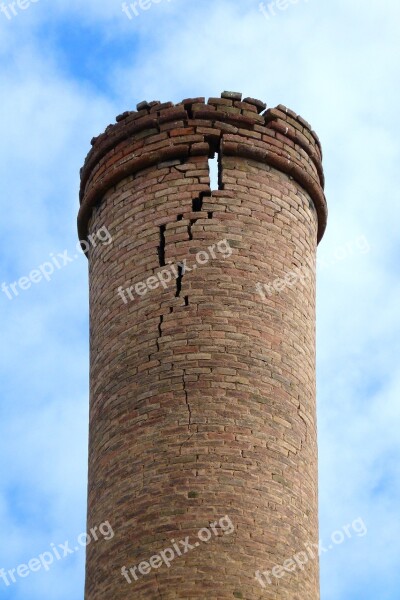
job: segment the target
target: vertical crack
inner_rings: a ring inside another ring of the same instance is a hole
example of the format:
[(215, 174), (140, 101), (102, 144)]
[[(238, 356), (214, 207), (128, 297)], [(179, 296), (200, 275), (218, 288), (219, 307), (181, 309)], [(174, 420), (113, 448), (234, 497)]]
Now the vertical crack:
[(188, 413), (189, 417), (188, 422), (188, 431), (191, 432), (191, 423), (192, 415), (190, 405), (188, 399), (188, 393), (186, 387), (185, 374), (182, 375), (183, 387), (185, 395), (186, 404), (188, 409)]
[(180, 295), (182, 288), (182, 281), (184, 273), (184, 268), (182, 265), (178, 265), (178, 275), (176, 279), (176, 292), (175, 297), (180, 297)]
[(180, 449), (179, 453), (181, 456), (182, 448), (193, 436), (195, 434), (191, 432), (192, 423), (192, 416), (191, 407), (189, 403), (188, 394), (186, 387), (185, 374), (184, 372), (182, 376), (183, 385), (183, 389), (185, 396), (185, 400), (188, 412), (188, 429), (189, 435), (185, 441), (180, 445)]
[(159, 343), (162, 336), (162, 329), (163, 319), (163, 315), (160, 315), (160, 320), (158, 324), (158, 336), (156, 340), (157, 351), (159, 352), (160, 350), (160, 345)]
[[(298, 414), (305, 426), (305, 440), (303, 441), (307, 442), (308, 430), (307, 422), (306, 422), (304, 418), (301, 414), (301, 403), (299, 400), (298, 413)], [(302, 448), (302, 440), (301, 442), (301, 450)]]
[(193, 241), (192, 227), (197, 221), (197, 219), (192, 219), (189, 224), (188, 227), (188, 234), (190, 242), (192, 239)]
[(160, 589), (160, 584), (158, 579), (158, 575), (156, 574), (155, 573), (155, 577), (157, 585), (157, 591), (159, 595), (159, 598), (162, 600), (162, 597)]
[(140, 490), (139, 489), (140, 493), (144, 488), (145, 483), (144, 482), (144, 472), (145, 466), (146, 465), (142, 464), (141, 473), (141, 482), (142, 486)]
[(165, 246), (166, 244), (165, 239), (165, 235), (166, 225), (161, 225), (160, 228), (160, 245), (158, 246), (159, 266), (161, 267), (166, 266), (165, 259)]

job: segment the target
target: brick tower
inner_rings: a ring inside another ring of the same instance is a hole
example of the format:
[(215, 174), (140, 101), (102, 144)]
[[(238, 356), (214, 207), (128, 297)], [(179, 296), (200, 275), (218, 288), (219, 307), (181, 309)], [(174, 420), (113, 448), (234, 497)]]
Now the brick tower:
[[(115, 533), (114, 539), (94, 541), (87, 549), (85, 600), (215, 600), (319, 600), (317, 501), (317, 452), (315, 387), (315, 261), (317, 244), (325, 230), (327, 214), (319, 139), (306, 121), (282, 105), (267, 111), (264, 102), (226, 91), (221, 98), (193, 98), (178, 103), (142, 102), (135, 112), (125, 112), (95, 140), (81, 173), (81, 204), (78, 220), (80, 240), (91, 240), (105, 226), (113, 239), (109, 245), (89, 244), (91, 375), (88, 513), (88, 530), (109, 519)], [(218, 157), (219, 182), (210, 187), (209, 161)]]

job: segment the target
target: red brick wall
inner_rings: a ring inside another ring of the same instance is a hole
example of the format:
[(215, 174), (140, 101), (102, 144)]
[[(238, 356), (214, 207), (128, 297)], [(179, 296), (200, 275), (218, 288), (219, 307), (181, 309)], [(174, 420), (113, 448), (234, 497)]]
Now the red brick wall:
[[(112, 245), (91, 247), (89, 254), (90, 282), (91, 362), (88, 528), (109, 520), (116, 534), (112, 541), (96, 541), (88, 547), (85, 600), (170, 599), (318, 599), (318, 559), (261, 587), (254, 572), (270, 570), (318, 540), (317, 503), (317, 455), (315, 389), (315, 251), (327, 223), (319, 140), (306, 121), (282, 106), (266, 111), (262, 102), (225, 92), (220, 99), (188, 99), (179, 104), (141, 103), (138, 112), (125, 113), (95, 141), (82, 170), (81, 205), (78, 221), (80, 240), (106, 226), (113, 238)], [(233, 524), (234, 533), (221, 533), (165, 565), (128, 583), (120, 569), (134, 567), (172, 545), (170, 540), (198, 540), (196, 532), (227, 515)], [(185, 259), (190, 270), (172, 277), (169, 285), (150, 288), (143, 296), (125, 290)], [(268, 293), (260, 294), (255, 286), (281, 279), (300, 266), (307, 277)], [(208, 157), (216, 151), (221, 156), (220, 190), (209, 190)], [(204, 265), (195, 261), (198, 251), (208, 252), (209, 260)], [(216, 245), (226, 239), (233, 252), (221, 253)], [(117, 293), (123, 289), (125, 301)]]

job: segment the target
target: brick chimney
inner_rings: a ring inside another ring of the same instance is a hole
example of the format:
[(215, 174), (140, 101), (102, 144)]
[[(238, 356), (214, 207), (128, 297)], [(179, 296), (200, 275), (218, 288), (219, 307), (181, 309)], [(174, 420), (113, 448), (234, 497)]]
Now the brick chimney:
[[(90, 320), (90, 412), (88, 530), (108, 520), (115, 531), (114, 539), (93, 541), (87, 548), (85, 600), (214, 599), (319, 600), (318, 529), (317, 498), (317, 451), (315, 370), (315, 261), (317, 244), (324, 234), (327, 214), (320, 142), (308, 123), (283, 105), (267, 110), (264, 102), (226, 91), (221, 98), (191, 98), (178, 103), (141, 102), (136, 111), (124, 113), (94, 141), (81, 172), (81, 203), (78, 220), (79, 238), (89, 248)], [(109, 245), (90, 244), (100, 229), (106, 227), (113, 240)], [(210, 185), (209, 170), (212, 159), (218, 159), (218, 183)]]

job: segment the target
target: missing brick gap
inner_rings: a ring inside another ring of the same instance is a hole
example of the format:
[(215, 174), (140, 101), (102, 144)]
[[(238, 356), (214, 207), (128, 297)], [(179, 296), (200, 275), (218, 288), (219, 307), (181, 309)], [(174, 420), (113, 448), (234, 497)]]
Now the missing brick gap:
[(192, 104), (184, 104), (184, 109), (186, 110), (188, 119), (193, 119), (194, 117), (193, 115)]
[(165, 259), (165, 237), (166, 225), (161, 225), (160, 228), (160, 245), (158, 246), (159, 266), (161, 267), (166, 266)]
[(202, 191), (204, 192), (200, 192), (199, 197), (193, 199), (192, 202), (192, 212), (201, 212), (203, 208), (203, 201), (205, 197), (211, 197), (212, 193), (211, 191)]
[(210, 182), (210, 186), (211, 190), (216, 190), (220, 189), (219, 184), (219, 153), (215, 152), (208, 160), (209, 174)]
[[(203, 191), (205, 192), (200, 192), (199, 197), (196, 198), (192, 200), (192, 212), (201, 212), (203, 208), (203, 201), (204, 197), (211, 197), (212, 192), (210, 191)], [(193, 240), (192, 230), (192, 226), (197, 222), (197, 218), (191, 220), (188, 226), (188, 230), (189, 240)]]
[(192, 201), (192, 212), (199, 212), (202, 210), (203, 202), (203, 197), (201, 193), (198, 198), (194, 198)]
[(178, 214), (177, 217), (177, 221), (181, 221), (183, 218), (183, 214)]
[(189, 297), (187, 296), (185, 296), (185, 306), (189, 306)]
[(221, 138), (217, 140), (213, 139), (208, 140), (210, 151), (208, 162), (210, 183), (210, 187), (212, 191), (220, 190), (224, 189), (222, 173), (222, 155), (221, 151), (222, 139), (222, 135)]
[(210, 211), (208, 213), (208, 219), (212, 219), (213, 217), (213, 213), (214, 212)]

